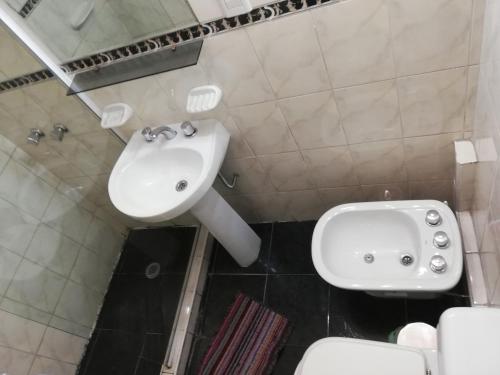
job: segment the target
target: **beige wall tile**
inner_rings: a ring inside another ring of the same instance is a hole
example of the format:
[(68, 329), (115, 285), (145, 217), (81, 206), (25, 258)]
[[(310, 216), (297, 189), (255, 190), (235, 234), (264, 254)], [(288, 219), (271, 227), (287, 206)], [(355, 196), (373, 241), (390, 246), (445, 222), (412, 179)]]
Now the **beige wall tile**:
[(361, 184), (373, 184), (405, 181), (407, 177), (404, 161), (404, 155), (403, 146), (401, 140), (392, 140), (388, 141), (374, 142), (354, 145), (350, 145), (355, 171)]
[(409, 199), (408, 185), (405, 181), (405, 183), (392, 183), (386, 184), (368, 185), (364, 185), (363, 184), (361, 188), (364, 196), (364, 201), (373, 201), (396, 200), (404, 200)]
[(284, 191), (303, 190), (313, 188), (315, 187), (309, 168), (299, 152), (290, 152), (271, 155), (259, 156), (258, 158), (272, 182), (278, 191)]
[(495, 292), (497, 283), (500, 273), (500, 255), (498, 247), (498, 238), (495, 234), (498, 230), (497, 226), (499, 225), (494, 221), (487, 224), (480, 250), (481, 264), (482, 264), (488, 296), (490, 300)]
[(370, 141), (401, 138), (401, 121), (399, 112), (397, 91), (395, 81), (385, 81), (383, 82), (374, 83), (342, 89), (334, 90), (342, 120), (342, 124), (346, 134), (349, 144), (361, 143)]
[(358, 0), (352, 0), (314, 9), (312, 13), (317, 28), (317, 32), (333, 87), (342, 87), (382, 80), (395, 77), (395, 68), (392, 53), (388, 9), (385, 0), (374, 0), (370, 1)]
[(320, 198), (319, 193), (315, 190), (300, 191), (271, 193), (247, 196), (253, 205), (260, 214), (260, 217), (263, 222), (280, 221), (300, 221), (317, 219), (327, 210)]
[(233, 190), (227, 188), (217, 180), (216, 185), (221, 193), (225, 195), (244, 194), (248, 194), (264, 192), (271, 192), (276, 190), (270, 180), (268, 172), (266, 172), (257, 158), (253, 157), (249, 158), (226, 160), (223, 165), (222, 170), (223, 175), (230, 181), (235, 173), (239, 175), (236, 186)]
[(28, 375), (34, 356), (28, 353), (4, 347), (0, 347), (0, 370), (2, 374)]
[(225, 120), (222, 124), (226, 130), (230, 133), (230, 141), (227, 152), (226, 157), (228, 159), (234, 159), (255, 156), (252, 150), (249, 146), (242, 133), (236, 124), (232, 116), (227, 116)]
[(360, 186), (356, 186), (354, 187), (342, 187), (323, 189), (319, 189), (318, 192), (326, 208), (329, 209), (334, 207), (338, 205), (344, 204), (364, 201), (364, 196)]
[(465, 111), (464, 131), (471, 131), (473, 128), (473, 124), (475, 116), (476, 105), (477, 101), (477, 95), (479, 76), (479, 68), (478, 64), (473, 66), (469, 66), (468, 70), (467, 93)]
[(98, 309), (101, 304), (104, 297), (103, 295), (88, 288), (86, 288), (69, 280), (66, 285), (55, 312), (57, 316), (87, 327), (92, 327), (92, 326), (96, 320)]
[(59, 298), (64, 287), (66, 281), (64, 277), (34, 263), (25, 259), (21, 263), (5, 295), (13, 300), (49, 313), (53, 312)]
[(0, 28), (0, 64), (2, 71), (7, 77), (12, 78), (39, 70), (43, 68), (36, 58), (34, 58), (27, 48), (22, 45), (6, 28), (3, 24)]
[(311, 93), (331, 88), (323, 61), (318, 42), (316, 38), (312, 18), (310, 12), (304, 12), (271, 22), (266, 22), (246, 29), (267, 77), (276, 95), (280, 98)]
[[(10, 91), (1, 94), (0, 107), (4, 110), (18, 122), (16, 126), (20, 126), (25, 129), (35, 128), (39, 128), (47, 132), (51, 130), (52, 124), (50, 117), (47, 111), (45, 110), (25, 93), (24, 89), (18, 89)], [(27, 136), (26, 130), (24, 134)]]
[(0, 311), (0, 345), (23, 351), (30, 353), (36, 353), (43, 336), (45, 329), (44, 325), (25, 319), (3, 311)]
[(410, 181), (409, 185), (410, 189), (410, 199), (432, 199), (442, 201), (447, 201), (450, 205), (454, 205), (453, 198), (453, 180), (434, 180), (432, 181)]
[(467, 68), (459, 68), (397, 79), (400, 98), (403, 127), (403, 132), (405, 137), (436, 134), (462, 131), (464, 123), (464, 111), (466, 102), (467, 82)]
[(46, 331), (37, 354), (50, 358), (74, 364), (78, 364), (82, 356), (87, 340), (83, 339), (80, 337), (49, 327)]
[(290, 98), (279, 101), (278, 103), (294, 137), (298, 145), (302, 149), (307, 149), (331, 146), (346, 145), (346, 139), (340, 121), (340, 117), (332, 91), (326, 91), (324, 92)]
[(159, 85), (163, 88), (169, 99), (170, 105), (177, 109), (179, 112), (186, 112), (187, 98), (190, 90), (196, 87), (207, 85), (211, 83), (208, 76), (201, 66), (200, 64), (196, 65), (159, 74), (155, 77), (158, 81)]
[(251, 148), (257, 155), (277, 153), (296, 150), (297, 146), (283, 116), (282, 112), (275, 102), (265, 102), (267, 103), (256, 104), (242, 107), (238, 107), (231, 109), (231, 114), (235, 121)]
[(246, 195), (233, 195), (231, 196), (225, 196), (224, 198), (233, 209), (248, 223), (258, 223), (263, 221), (258, 210), (254, 206), (252, 200)]
[(59, 375), (72, 375), (76, 374), (77, 369), (75, 365), (39, 356), (37, 356), (34, 361), (29, 375), (38, 375), (42, 374)]
[(354, 171), (354, 167), (353, 162), (349, 148), (345, 146), (339, 146), (341, 147), (326, 148), (311, 150), (307, 150), (301, 151), (308, 166), (311, 178), (317, 187), (322, 188), (328, 188), (353, 185), (359, 185), (359, 181)]
[(484, 231), (487, 225), (490, 210), (491, 194), (495, 185), (494, 184), (497, 172), (497, 167), (493, 161), (480, 161), (476, 166), (476, 170), (474, 187), (474, 191), (471, 214), (472, 214), (474, 228), (477, 242), (479, 248), (482, 242)]
[(285, 193), (276, 193), (253, 194), (244, 197), (248, 200), (258, 214), (261, 222), (288, 221), (293, 221), (294, 219), (291, 208), (292, 202), (289, 196)]
[(316, 190), (307, 190), (305, 191), (301, 191), (285, 193), (279, 193), (282, 194), (286, 194), (290, 202), (290, 207), (293, 218), (295, 221), (318, 220), (328, 208), (324, 204), (319, 194)]
[(480, 62), (483, 37), (483, 33), (484, 17), (485, 10), (486, 0), (473, 0), (473, 9), (471, 27), (471, 36), (469, 58), (469, 64), (477, 64)]
[(389, 0), (393, 45), (397, 72), (398, 76), (402, 76), (467, 65), (468, 60), (471, 16), (472, 0), (421, 0), (417, 1), (399, 0)]
[(245, 30), (238, 30), (216, 36), (205, 40), (198, 65), (199, 64), (207, 74), (212, 84), (220, 85), (224, 95), (223, 101), (230, 107), (256, 103), (274, 99), (274, 94), (270, 85), (264, 73)]
[(454, 156), (454, 141), (462, 138), (462, 133), (449, 133), (447, 134), (435, 135), (422, 137), (406, 138), (404, 140), (406, 164), (408, 173), (410, 180), (447, 179), (452, 179), (454, 175), (454, 167), (455, 163)]
[(0, 197), (10, 202), (38, 219), (42, 217), (51, 199), (54, 192), (54, 188), (33, 174), (20, 164), (11, 158), (0, 175)]

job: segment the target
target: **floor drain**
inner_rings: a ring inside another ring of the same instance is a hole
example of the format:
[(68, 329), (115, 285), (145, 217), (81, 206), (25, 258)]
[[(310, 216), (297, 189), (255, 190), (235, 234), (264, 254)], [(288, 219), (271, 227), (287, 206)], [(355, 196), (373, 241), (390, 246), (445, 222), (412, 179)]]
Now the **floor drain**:
[(145, 272), (145, 276), (149, 279), (155, 279), (160, 273), (160, 264), (155, 262), (156, 263), (152, 263), (147, 266)]
[(176, 185), (176, 191), (179, 192), (183, 191), (187, 188), (188, 184), (189, 183), (185, 180), (180, 180)]

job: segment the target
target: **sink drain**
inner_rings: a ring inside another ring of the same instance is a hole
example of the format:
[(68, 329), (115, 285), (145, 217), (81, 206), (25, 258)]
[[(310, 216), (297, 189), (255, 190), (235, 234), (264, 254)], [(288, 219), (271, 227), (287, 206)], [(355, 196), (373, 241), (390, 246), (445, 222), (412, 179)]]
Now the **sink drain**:
[(412, 264), (413, 264), (414, 260), (413, 256), (412, 256), (408, 254), (404, 254), (406, 255), (402, 255), (400, 261), (403, 266), (408, 266)]
[(160, 273), (160, 271), (161, 267), (159, 263), (155, 262), (150, 264), (146, 267), (145, 274), (146, 278), (151, 279), (155, 279)]
[(187, 188), (188, 184), (189, 183), (185, 180), (180, 180), (176, 185), (176, 190), (177, 192), (181, 192), (185, 190)]
[(375, 259), (373, 254), (368, 254), (370, 253), (366, 254), (365, 254), (363, 258), (364, 258), (365, 263), (366, 263), (370, 264), (374, 262)]

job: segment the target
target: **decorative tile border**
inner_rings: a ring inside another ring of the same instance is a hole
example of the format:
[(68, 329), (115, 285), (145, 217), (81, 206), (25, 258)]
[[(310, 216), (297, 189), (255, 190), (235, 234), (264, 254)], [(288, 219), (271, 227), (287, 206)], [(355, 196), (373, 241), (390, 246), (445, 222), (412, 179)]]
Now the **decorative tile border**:
[[(60, 68), (68, 74), (76, 74), (97, 69), (148, 54), (154, 53), (168, 49), (174, 49), (179, 45), (188, 43), (221, 33), (266, 21), (319, 6), (338, 3), (347, 0), (284, 0), (267, 5), (238, 16), (218, 19), (204, 24), (200, 24), (140, 41), (129, 45), (94, 54), (65, 63)], [(42, 81), (54, 77), (50, 71), (46, 70), (11, 79), (0, 83), (0, 92)], [(20, 13), (26, 11), (27, 16), (41, 0), (28, 0)]]
[(178, 45), (201, 39), (216, 34), (267, 21), (276, 18), (323, 5), (336, 3), (347, 0), (287, 0), (274, 3), (255, 9), (248, 13), (233, 17), (220, 19), (171, 32), (147, 39), (122, 47), (113, 49), (95, 54), (66, 63), (61, 68), (68, 74), (74, 74), (112, 64), (144, 54), (154, 53), (160, 50), (167, 49), (175, 49)]
[(37, 5), (42, 1), (40, 0), (27, 0), (27, 2), (25, 4), (18, 13), (20, 15), (24, 18), (28, 17), (33, 11)]
[(28, 74), (18, 77), (1, 82), (0, 83), (0, 92), (8, 91), (11, 90), (30, 85), (36, 83), (49, 80), (54, 78), (54, 74), (48, 69), (43, 70)]

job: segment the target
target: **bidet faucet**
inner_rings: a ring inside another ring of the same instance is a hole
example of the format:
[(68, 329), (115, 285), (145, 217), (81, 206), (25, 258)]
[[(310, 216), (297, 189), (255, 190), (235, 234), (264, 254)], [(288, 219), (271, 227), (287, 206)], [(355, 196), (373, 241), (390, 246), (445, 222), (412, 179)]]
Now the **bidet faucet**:
[(157, 139), (160, 134), (163, 134), (166, 138), (168, 140), (174, 139), (177, 134), (177, 131), (168, 126), (159, 126), (159, 127), (152, 129), (149, 127), (144, 128), (141, 133), (144, 137), (147, 142), (152, 142)]

